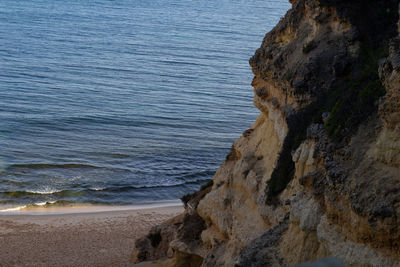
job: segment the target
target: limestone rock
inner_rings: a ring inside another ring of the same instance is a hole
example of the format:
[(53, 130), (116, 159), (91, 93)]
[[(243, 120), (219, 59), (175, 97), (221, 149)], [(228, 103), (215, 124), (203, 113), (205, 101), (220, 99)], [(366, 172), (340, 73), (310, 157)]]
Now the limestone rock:
[[(186, 209), (184, 214), (153, 229), (148, 236), (138, 240), (133, 258), (135, 262), (161, 259), (151, 264), (163, 266), (288, 266), (334, 256), (336, 265), (341, 262), (348, 266), (400, 266), (400, 41), (397, 30), (399, 0), (367, 0), (363, 1), (325, 0), (292, 0), (292, 8), (273, 30), (266, 35), (261, 45), (249, 62), (253, 72), (254, 104), (261, 112), (254, 124), (233, 145), (231, 151), (213, 177), (213, 182), (195, 194), (185, 197)], [(379, 73), (386, 95), (381, 99), (376, 52), (384, 49), (389, 42), (389, 54), (380, 60)], [(314, 264), (329, 265), (330, 259)]]

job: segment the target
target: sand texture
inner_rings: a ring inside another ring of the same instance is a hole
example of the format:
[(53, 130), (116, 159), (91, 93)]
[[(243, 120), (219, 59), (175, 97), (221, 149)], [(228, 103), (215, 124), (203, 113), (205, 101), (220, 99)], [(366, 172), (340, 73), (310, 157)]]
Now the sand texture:
[(127, 264), (136, 239), (146, 234), (152, 226), (156, 225), (182, 212), (183, 208), (178, 206), (164, 207), (138, 209), (109, 211), (90, 213), (84, 212), (69, 214), (37, 215), (0, 215), (0, 266), (10, 267), (15, 266), (120, 266)]

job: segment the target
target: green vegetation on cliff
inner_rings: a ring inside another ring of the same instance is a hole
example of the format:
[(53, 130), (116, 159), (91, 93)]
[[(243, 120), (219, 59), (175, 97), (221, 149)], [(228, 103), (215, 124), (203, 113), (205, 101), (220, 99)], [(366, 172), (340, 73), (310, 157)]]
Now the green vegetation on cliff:
[(348, 133), (354, 133), (360, 123), (366, 120), (371, 113), (377, 109), (377, 102), (379, 98), (385, 94), (385, 90), (380, 81), (378, 73), (378, 60), (388, 55), (383, 46), (376, 49), (372, 49), (365, 46), (360, 49), (361, 70), (358, 76), (353, 73), (349, 73), (346, 77), (337, 81), (333, 87), (332, 91), (328, 93), (326, 109), (330, 114), (325, 124), (328, 134), (334, 141), (339, 141)]

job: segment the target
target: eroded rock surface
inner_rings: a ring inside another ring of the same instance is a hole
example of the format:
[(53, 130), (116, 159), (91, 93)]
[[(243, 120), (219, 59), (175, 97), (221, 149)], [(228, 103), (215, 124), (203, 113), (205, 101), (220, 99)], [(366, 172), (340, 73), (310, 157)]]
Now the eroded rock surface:
[(254, 104), (262, 112), (254, 123), (233, 145), (231, 151), (214, 176), (213, 183), (188, 198), (185, 213), (153, 229), (148, 236), (137, 241), (132, 261), (137, 262), (155, 260), (162, 266), (227, 266), (273, 266), (290, 265), (332, 257), (349, 266), (400, 266), (400, 42), (397, 31), (399, 1), (388, 1), (292, 0), (292, 8), (273, 30), (266, 35), (260, 47), (249, 61), (253, 71)]

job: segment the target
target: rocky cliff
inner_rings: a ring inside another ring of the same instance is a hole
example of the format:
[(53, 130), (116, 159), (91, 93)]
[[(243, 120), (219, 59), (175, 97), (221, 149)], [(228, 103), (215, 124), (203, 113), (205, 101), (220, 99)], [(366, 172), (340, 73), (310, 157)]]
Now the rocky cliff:
[(399, 0), (292, 0), (292, 8), (273, 30), (266, 35), (260, 47), (249, 61), (253, 72), (254, 104), (261, 112), (255, 123), (233, 145), (231, 151), (209, 184), (203, 186), (199, 192), (183, 197), (186, 209), (183, 214), (155, 228), (146, 236), (137, 241), (131, 261), (141, 266), (273, 266), (290, 265), (332, 256), (349, 266), (400, 266), (400, 42), (397, 25), (399, 18)]

